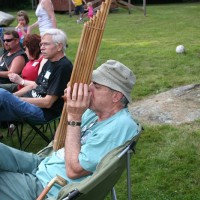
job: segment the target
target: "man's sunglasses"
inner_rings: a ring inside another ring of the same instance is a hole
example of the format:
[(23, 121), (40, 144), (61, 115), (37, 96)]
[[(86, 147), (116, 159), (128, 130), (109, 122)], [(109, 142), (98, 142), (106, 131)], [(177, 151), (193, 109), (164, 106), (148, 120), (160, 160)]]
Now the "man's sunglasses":
[(3, 42), (10, 42), (14, 40), (14, 38), (10, 39), (3, 39)]

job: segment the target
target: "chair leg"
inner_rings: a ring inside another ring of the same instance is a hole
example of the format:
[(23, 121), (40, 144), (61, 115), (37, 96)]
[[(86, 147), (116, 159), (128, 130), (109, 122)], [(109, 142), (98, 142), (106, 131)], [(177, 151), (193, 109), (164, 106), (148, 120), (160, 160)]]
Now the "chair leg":
[(34, 125), (30, 124), (29, 125), (43, 138), (48, 144), (50, 141), (50, 139), (46, 136), (45, 136), (41, 130)]
[(116, 192), (114, 186), (111, 191), (111, 194), (112, 200), (117, 200), (117, 197)]
[(20, 123), (16, 125), (17, 134), (19, 145), (19, 149), (22, 149), (22, 141), (23, 127), (23, 122)]
[(128, 150), (127, 155), (127, 185), (128, 189), (127, 187), (128, 196), (128, 200), (131, 200), (131, 182), (130, 167), (130, 156), (131, 150)]
[[(17, 148), (22, 149), (22, 140), (23, 126), (23, 122), (8, 122), (7, 134), (7, 138), (9, 135), (12, 139), (13, 134), (16, 132), (18, 141), (19, 143), (19, 147)], [(13, 126), (13, 127), (11, 126), (12, 124)]]
[[(21, 143), (21, 147), (23, 144), (23, 150), (26, 150), (37, 135), (38, 134), (43, 140), (47, 142), (47, 145), (50, 141), (50, 139), (43, 133), (44, 129), (43, 131), (44, 127), (45, 129), (44, 125), (39, 125), (37, 126), (41, 126), (39, 127), (36, 126), (38, 125), (27, 124), (33, 129), (31, 129), (23, 140), (22, 139), (21, 137), (22, 142)], [(42, 128), (42, 132), (41, 130)], [(32, 137), (31, 135), (32, 133)]]

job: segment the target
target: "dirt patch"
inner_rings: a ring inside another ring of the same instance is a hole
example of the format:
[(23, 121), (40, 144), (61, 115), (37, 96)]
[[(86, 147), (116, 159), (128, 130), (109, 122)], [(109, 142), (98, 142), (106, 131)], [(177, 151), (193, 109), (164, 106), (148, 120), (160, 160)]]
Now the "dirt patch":
[(130, 111), (136, 119), (138, 119), (141, 123), (160, 124), (179, 124), (189, 122), (200, 119), (200, 84), (194, 84), (172, 89), (168, 91), (137, 102), (133, 102), (129, 107)]

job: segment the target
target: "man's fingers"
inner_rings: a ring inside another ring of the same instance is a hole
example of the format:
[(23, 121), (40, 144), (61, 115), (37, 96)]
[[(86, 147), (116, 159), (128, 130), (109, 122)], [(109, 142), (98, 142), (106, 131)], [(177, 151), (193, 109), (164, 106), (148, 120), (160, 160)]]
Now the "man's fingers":
[(71, 100), (71, 86), (68, 86), (65, 90), (65, 94), (67, 98), (67, 100)]
[(76, 101), (77, 99), (78, 85), (76, 82), (73, 87), (72, 95), (71, 99), (73, 100), (71, 101)]
[(66, 97), (67, 95), (67, 99), (74, 101), (81, 101), (88, 98), (89, 94), (89, 88), (88, 84), (78, 83), (80, 84), (76, 83), (75, 83), (73, 87), (73, 90), (71, 86), (68, 86), (66, 90), (65, 88), (65, 92), (64, 90)]
[(77, 100), (78, 100), (82, 101), (84, 93), (83, 88), (83, 83), (80, 83), (78, 87), (78, 93)]

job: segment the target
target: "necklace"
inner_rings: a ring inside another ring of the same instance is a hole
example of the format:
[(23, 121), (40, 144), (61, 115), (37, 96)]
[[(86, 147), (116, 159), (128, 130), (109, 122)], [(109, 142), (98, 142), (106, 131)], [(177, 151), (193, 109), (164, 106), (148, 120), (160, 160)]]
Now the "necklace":
[(96, 120), (92, 122), (87, 126), (85, 125), (81, 130), (81, 134), (84, 135), (87, 130), (88, 130), (92, 127), (97, 123), (98, 119), (96, 119)]

